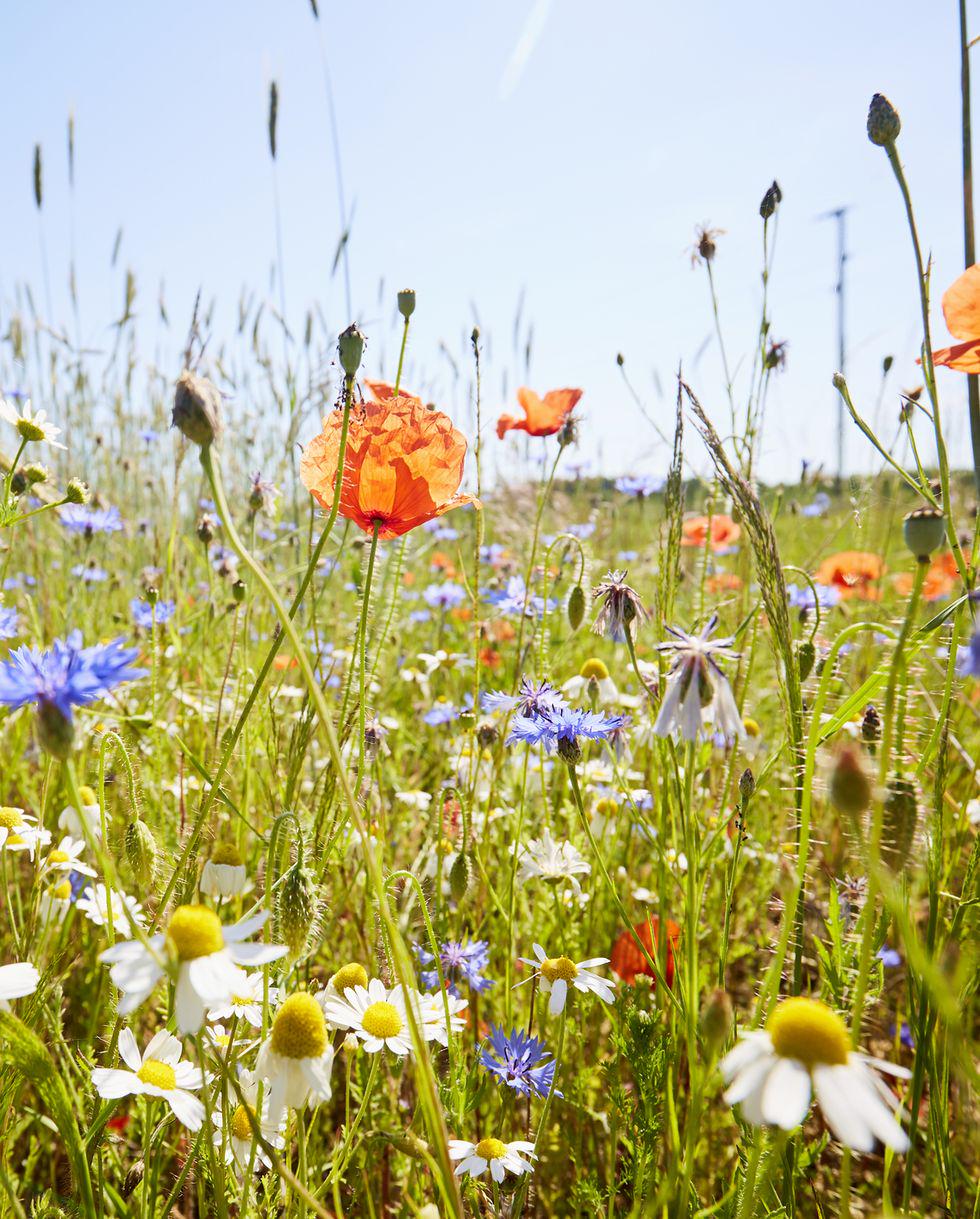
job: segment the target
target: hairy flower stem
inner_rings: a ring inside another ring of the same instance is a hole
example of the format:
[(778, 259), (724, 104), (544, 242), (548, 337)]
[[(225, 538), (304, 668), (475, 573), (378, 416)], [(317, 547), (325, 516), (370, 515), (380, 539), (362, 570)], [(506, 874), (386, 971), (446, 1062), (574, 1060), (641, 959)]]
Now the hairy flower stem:
[(376, 520), (373, 527), (364, 586), (362, 593), (362, 601), (359, 631), (359, 690), (358, 713), (358, 735), (357, 792), (361, 789), (364, 773), (366, 678), (367, 654), (367, 620), (376, 555), (378, 538), (381, 522)]
[[(298, 631), (269, 575), (242, 543), (229, 509), (220, 470), (208, 445), (201, 450), (201, 462), (211, 487), (213, 498), (232, 547), (250, 570), (272, 604), (293, 650), (322, 730), (344, 804), (359, 836), (364, 853), (368, 876), (385, 934), (391, 949), (392, 967), (398, 982), (407, 990), (415, 983), (414, 963), (391, 911), (380, 862), (375, 853), (343, 759), (330, 710)], [(453, 1166), (448, 1154), (448, 1136), (430, 1055), (413, 1007), (408, 1003), (407, 1014), (413, 1046), (419, 1099), (436, 1153), (441, 1184), (453, 1215), (461, 1215), (461, 1202)]]

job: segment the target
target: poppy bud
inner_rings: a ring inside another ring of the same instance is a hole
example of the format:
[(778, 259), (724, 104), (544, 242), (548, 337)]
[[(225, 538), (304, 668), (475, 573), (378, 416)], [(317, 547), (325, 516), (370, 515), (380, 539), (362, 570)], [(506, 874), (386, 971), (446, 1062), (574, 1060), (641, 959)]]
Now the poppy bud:
[(355, 377), (362, 360), (365, 338), (363, 334), (355, 324), (351, 324), (338, 338), (338, 351), (340, 363), (348, 377)]
[(159, 850), (152, 833), (147, 825), (137, 817), (127, 826), (124, 842), (126, 856), (138, 888), (145, 894), (151, 889), (156, 871), (159, 854)]
[(617, 353), (616, 360), (617, 365), (621, 368), (623, 367), (625, 362), (624, 357), (622, 353)]
[(882, 365), (882, 369), (883, 375), (887, 375), (894, 363), (894, 356), (889, 355), (884, 358)]
[(74, 739), (74, 730), (72, 721), (52, 702), (43, 698), (38, 705), (36, 722), (39, 741), (43, 749), (53, 757), (64, 762), (70, 755)]
[(734, 1017), (732, 1001), (725, 989), (717, 988), (707, 997), (702, 1008), (701, 1017), (701, 1031), (710, 1054), (717, 1053), (726, 1043), (730, 1035)]
[(319, 902), (314, 880), (302, 860), (302, 854), (298, 853), (297, 861), (287, 872), (277, 895), (275, 909), (276, 928), (281, 939), (288, 947), (293, 958), (298, 958), (306, 946), (317, 918)]
[(832, 803), (841, 811), (855, 816), (867, 809), (871, 803), (872, 793), (871, 783), (858, 753), (850, 749), (844, 749), (839, 756), (831, 776), (830, 795)]
[(85, 504), (89, 498), (89, 490), (85, 483), (78, 479), (73, 478), (68, 481), (65, 491), (65, 502), (73, 504)]
[(901, 121), (898, 113), (888, 99), (879, 93), (875, 93), (870, 104), (867, 123), (867, 130), (870, 141), (877, 146), (886, 146), (896, 141), (901, 129)]
[(764, 220), (768, 220), (774, 214), (782, 196), (778, 183), (774, 180), (763, 196), (759, 209), (760, 215)]
[(796, 649), (800, 680), (805, 681), (812, 671), (816, 654), (814, 645), (811, 641), (807, 640), (798, 644)]
[(416, 304), (416, 295), (414, 290), (407, 289), (397, 292), (397, 301), (399, 313), (407, 322), (414, 312)]
[(915, 558), (921, 562), (926, 562), (932, 552), (941, 545), (945, 537), (945, 519), (943, 513), (926, 504), (910, 512), (905, 516), (903, 526), (905, 543)]
[(220, 392), (212, 382), (185, 369), (177, 380), (172, 415), (172, 426), (178, 428), (186, 438), (202, 447), (206, 447), (219, 439), (222, 431), (222, 402)]
[(754, 795), (756, 788), (756, 781), (753, 771), (748, 767), (743, 770), (739, 780), (739, 791), (743, 801), (747, 801)]
[(450, 886), (450, 891), (452, 898), (457, 904), (462, 901), (471, 886), (473, 878), (473, 867), (465, 851), (460, 850), (452, 865), (449, 876)]
[(572, 630), (577, 631), (584, 620), (586, 609), (586, 599), (584, 590), (581, 585), (576, 585), (571, 591), (567, 605), (567, 617)]
[(896, 777), (889, 781), (883, 809), (881, 848), (882, 859), (893, 872), (899, 873), (905, 868), (910, 856), (918, 818), (917, 800), (914, 785), (907, 779)]

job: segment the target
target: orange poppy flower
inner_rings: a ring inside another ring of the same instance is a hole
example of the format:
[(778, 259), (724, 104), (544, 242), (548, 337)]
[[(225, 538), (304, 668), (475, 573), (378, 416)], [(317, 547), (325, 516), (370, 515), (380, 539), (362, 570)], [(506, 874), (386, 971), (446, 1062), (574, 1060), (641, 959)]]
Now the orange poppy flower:
[(524, 419), (503, 413), (497, 421), (497, 437), (502, 439), (509, 430), (522, 430), (533, 436), (548, 436), (557, 433), (566, 421), (583, 394), (583, 390), (569, 388), (549, 391), (543, 398), (533, 391), (523, 386), (517, 390), (518, 402), (524, 412)]
[[(611, 968), (626, 985), (634, 985), (637, 976), (655, 976), (647, 960), (630, 931), (624, 930), (619, 935), (613, 948), (610, 960)], [(660, 920), (657, 915), (650, 915), (647, 920), (634, 926), (634, 931), (651, 955), (656, 959)], [(680, 928), (673, 920), (667, 919), (668, 938), (667, 955), (665, 975), (668, 986), (672, 986), (674, 974), (674, 955), (679, 944)]]
[(980, 373), (980, 265), (974, 265), (967, 269), (947, 290), (942, 299), (943, 314), (950, 333), (961, 342), (933, 352), (932, 358), (934, 365), (942, 365), (967, 373)]
[(396, 396), (394, 386), (389, 383), (365, 378), (360, 382), (369, 392), (376, 402), (387, 403), (398, 397), (408, 398), (415, 402), (422, 401), (401, 388)]
[(742, 579), (737, 574), (730, 572), (719, 572), (707, 578), (705, 585), (707, 590), (712, 593), (731, 591), (738, 591), (743, 585)]
[[(950, 595), (957, 584), (959, 578), (952, 552), (946, 552), (931, 563), (923, 581), (922, 592), (923, 600), (934, 601), (942, 599)], [(893, 578), (895, 589), (902, 596), (910, 596), (913, 585), (912, 573), (902, 572), (896, 574)]]
[[(351, 413), (339, 508), (340, 514), (370, 533), (378, 525), (380, 539), (395, 538), (461, 505), (477, 502), (471, 496), (459, 494), (467, 442), (445, 414), (425, 408), (418, 399), (399, 395), (384, 402), (368, 401)], [(325, 509), (332, 507), (343, 414), (337, 409), (323, 420), (323, 430), (304, 450), (300, 468), (301, 480), (317, 502)]]
[(741, 528), (730, 516), (723, 514), (710, 516), (698, 516), (685, 520), (682, 525), (682, 545), (690, 547), (704, 547), (708, 539), (709, 521), (711, 537), (710, 541), (711, 549), (716, 552), (727, 548), (740, 539)]
[(830, 556), (821, 563), (814, 576), (816, 583), (836, 588), (841, 599), (857, 598), (865, 600), (880, 600), (880, 590), (874, 585), (885, 572), (885, 566), (881, 558), (873, 553), (856, 551), (845, 551)]

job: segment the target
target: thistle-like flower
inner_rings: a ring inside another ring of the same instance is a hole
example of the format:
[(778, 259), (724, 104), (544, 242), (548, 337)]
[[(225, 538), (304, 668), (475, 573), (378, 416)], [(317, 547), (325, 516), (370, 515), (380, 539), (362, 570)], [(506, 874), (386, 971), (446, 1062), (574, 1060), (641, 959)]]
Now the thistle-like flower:
[(677, 729), (686, 741), (695, 741), (702, 727), (702, 712), (710, 706), (713, 731), (722, 735), (726, 740), (743, 739), (745, 731), (729, 682), (718, 663), (719, 659), (737, 660), (739, 654), (733, 650), (734, 639), (730, 637), (711, 641), (710, 637), (719, 621), (714, 614), (698, 635), (690, 635), (671, 627), (666, 628), (676, 638), (657, 645), (659, 651), (674, 653), (674, 659), (668, 676), (665, 694), (654, 728), (656, 735), (667, 736)]
[(604, 580), (593, 589), (593, 601), (603, 601), (592, 628), (595, 634), (604, 635), (616, 642), (625, 642), (627, 631), (634, 620), (641, 623), (650, 617), (635, 590), (626, 583), (627, 570), (608, 572)]

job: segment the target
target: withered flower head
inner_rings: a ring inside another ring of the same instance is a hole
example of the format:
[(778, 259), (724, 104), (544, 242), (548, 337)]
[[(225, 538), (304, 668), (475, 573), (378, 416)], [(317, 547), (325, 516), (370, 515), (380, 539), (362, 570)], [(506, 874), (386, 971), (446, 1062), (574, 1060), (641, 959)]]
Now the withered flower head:
[(220, 392), (212, 382), (185, 369), (180, 376), (176, 384), (171, 426), (178, 428), (186, 438), (203, 447), (219, 440), (223, 429), (222, 412), (222, 401)]
[(617, 642), (625, 642), (627, 628), (635, 620), (641, 623), (649, 619), (649, 615), (636, 591), (626, 583), (627, 571), (609, 571), (603, 581), (593, 589), (593, 599), (602, 601), (592, 629), (595, 634), (604, 635)]

